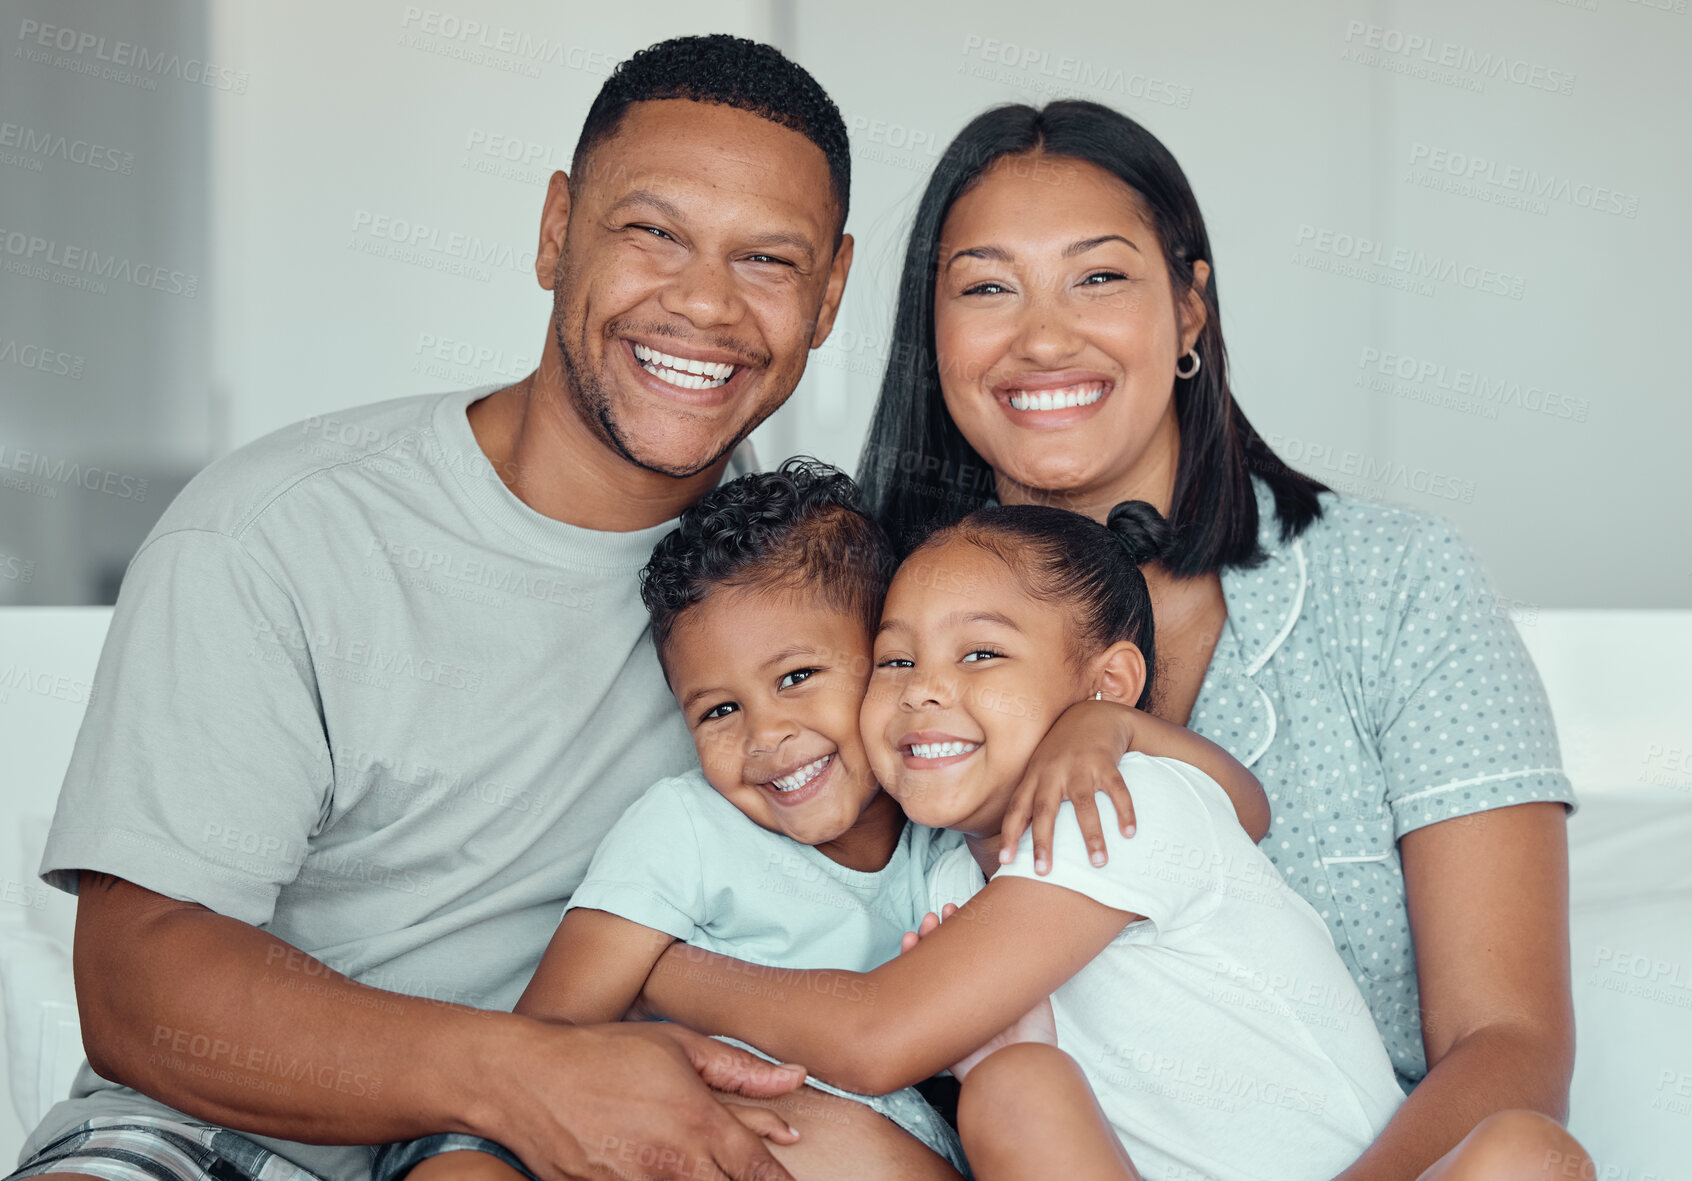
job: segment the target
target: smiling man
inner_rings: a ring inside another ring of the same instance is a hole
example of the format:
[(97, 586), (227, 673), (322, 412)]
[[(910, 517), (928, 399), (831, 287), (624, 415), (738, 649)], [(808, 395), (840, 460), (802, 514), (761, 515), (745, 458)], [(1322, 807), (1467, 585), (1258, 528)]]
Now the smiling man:
[(554, 299), (539, 370), (512, 387), (383, 402), (277, 432), (210, 466), (166, 512), (128, 569), (41, 869), (49, 882), (79, 893), (75, 964), (88, 1067), (29, 1140), (19, 1173), (130, 1181), (364, 1179), (373, 1143), (444, 1131), (482, 1134), (511, 1147), (541, 1176), (785, 1176), (759, 1138), (787, 1132), (765, 1108), (725, 1108), (705, 1086), (767, 1097), (791, 1090), (802, 1078), (671, 1026), (547, 1027), (509, 1014), (604, 831), (649, 783), (690, 766), (693, 749), (652, 653), (634, 575), (681, 510), (723, 479), (737, 445), (788, 397), (834, 319), (850, 265), (847, 138), (839, 112), (810, 76), (769, 47), (726, 36), (665, 41), (622, 64), (593, 103), (567, 176), (553, 176), (542, 215), (535, 273)]

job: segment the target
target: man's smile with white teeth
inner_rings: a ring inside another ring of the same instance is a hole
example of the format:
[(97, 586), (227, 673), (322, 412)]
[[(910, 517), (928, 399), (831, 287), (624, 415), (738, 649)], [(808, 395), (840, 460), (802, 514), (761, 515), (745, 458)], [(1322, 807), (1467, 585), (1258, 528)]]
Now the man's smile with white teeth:
[(640, 344), (632, 344), (633, 353), (642, 368), (660, 380), (680, 388), (696, 390), (716, 388), (726, 383), (738, 368), (734, 364), (690, 359), (670, 355)]
[(1105, 392), (1104, 383), (1091, 382), (1059, 388), (1033, 391), (1015, 390), (1009, 394), (1009, 403), (1013, 409), (1038, 411), (1064, 409), (1088, 405), (1097, 402)]
[(940, 743), (913, 743), (908, 748), (911, 754), (917, 758), (936, 759), (959, 755), (979, 749), (981, 743), (951, 742)]
[(770, 785), (779, 792), (788, 792), (795, 791), (809, 784), (826, 769), (834, 756), (830, 754), (806, 764), (789, 774), (770, 781)]

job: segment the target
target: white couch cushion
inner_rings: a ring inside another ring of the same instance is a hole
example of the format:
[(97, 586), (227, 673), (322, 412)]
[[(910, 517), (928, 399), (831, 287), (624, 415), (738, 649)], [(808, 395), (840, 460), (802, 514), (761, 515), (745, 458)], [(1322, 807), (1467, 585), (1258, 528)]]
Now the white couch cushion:
[(1599, 1163), (1598, 1178), (1683, 1178), (1692, 1162), (1692, 855), (1692, 806), (1670, 793), (1596, 794), (1571, 823), (1571, 958), (1578, 1058), (1570, 1096), (1570, 1129)]
[(32, 1128), (52, 1105), (65, 1097), (84, 1056), (75, 998), (70, 951), (47, 935), (26, 931), (0, 931), (0, 994), (4, 999), (5, 1052), (12, 1105), (22, 1129)]

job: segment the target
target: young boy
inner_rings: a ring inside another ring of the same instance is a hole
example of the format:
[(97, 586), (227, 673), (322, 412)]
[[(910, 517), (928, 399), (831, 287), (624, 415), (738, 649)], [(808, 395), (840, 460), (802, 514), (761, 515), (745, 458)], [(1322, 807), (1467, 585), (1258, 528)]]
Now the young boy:
[[(912, 824), (877, 782), (865, 756), (859, 725), (886, 586), (896, 563), (882, 531), (862, 511), (851, 479), (815, 461), (791, 460), (778, 471), (741, 477), (706, 496), (656, 548), (640, 579), (659, 659), (696, 744), (700, 769), (653, 785), (623, 816), (601, 844), (517, 1010), (527, 1015), (580, 1024), (619, 1021), (638, 995), (652, 967), (675, 940), (752, 964), (734, 984), (737, 992), (777, 1000), (782, 994), (757, 968), (830, 968), (865, 972), (893, 958), (929, 908), (928, 872), (962, 837)], [(801, 1179), (886, 1176), (952, 1178), (967, 1170), (955, 1133), (912, 1088), (881, 1096), (855, 1095), (814, 1080), (798, 1093), (766, 1103), (801, 1132), (794, 1144), (772, 1136), (772, 1152)], [(1146, 718), (1133, 742), (1202, 765), (1240, 798), (1261, 797), (1257, 781), (1217, 748), (1190, 732)], [(418, 1164), (410, 1181), (435, 1181), (470, 1167), (485, 1178), (505, 1169), (490, 1156), (453, 1152)], [(390, 1181), (421, 1156), (416, 1143), (384, 1152), (375, 1179)]]

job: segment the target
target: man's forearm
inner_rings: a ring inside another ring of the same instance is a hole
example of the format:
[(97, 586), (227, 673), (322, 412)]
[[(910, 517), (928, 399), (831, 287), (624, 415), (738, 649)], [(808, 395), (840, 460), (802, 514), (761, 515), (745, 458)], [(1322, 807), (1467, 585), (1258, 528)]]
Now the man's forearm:
[(1411, 1181), (1457, 1144), (1483, 1119), (1501, 1110), (1516, 1108), (1537, 1111), (1561, 1122), (1567, 1117), (1568, 1071), (1560, 1052), (1546, 1046), (1543, 1033), (1531, 1029), (1481, 1029), (1454, 1045), (1417, 1086), (1373, 1144), (1336, 1181)]
[(85, 873), (77, 930), (76, 973), (87, 1051), (95, 1070), (198, 1118), (244, 1131), (315, 1143), (377, 1143), (444, 1130), (495, 1134), (485, 1075), (498, 1047), (521, 1038), (525, 1019), (395, 994), (357, 984), (280, 940), (238, 920), (163, 899), (121, 880), (110, 886), (112, 898), (95, 901), (88, 894), (108, 887)]

